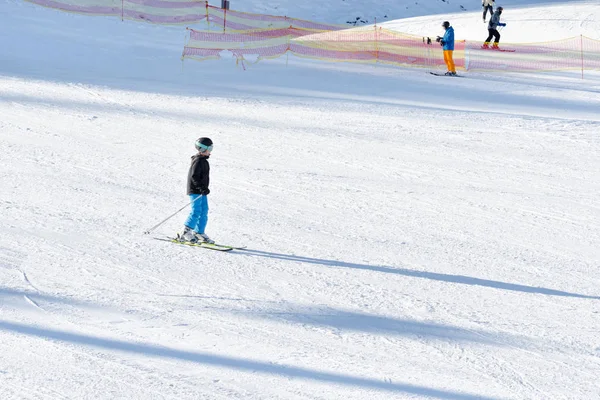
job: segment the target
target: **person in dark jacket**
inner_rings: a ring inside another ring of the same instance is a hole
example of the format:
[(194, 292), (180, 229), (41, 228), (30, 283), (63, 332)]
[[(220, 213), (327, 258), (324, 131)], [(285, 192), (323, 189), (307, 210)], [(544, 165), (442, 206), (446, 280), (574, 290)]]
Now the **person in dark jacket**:
[(491, 42), (492, 37), (495, 39), (492, 48), (497, 49), (500, 38), (500, 34), (497, 29), (498, 26), (506, 26), (506, 23), (500, 23), (500, 16), (503, 11), (503, 7), (497, 7), (488, 24), (488, 30), (489, 34), (485, 42), (482, 47), (486, 49), (489, 48), (490, 40)]
[(454, 41), (454, 29), (450, 25), (449, 21), (444, 21), (442, 24), (445, 30), (445, 33), (443, 37), (437, 37), (436, 41), (440, 43), (443, 47), (444, 60), (447, 66), (448, 70), (445, 75), (455, 76), (456, 72), (455, 65), (453, 61)]
[(213, 147), (213, 143), (211, 139), (206, 137), (201, 137), (194, 143), (198, 153), (191, 157), (191, 165), (188, 173), (187, 188), (187, 193), (191, 202), (191, 211), (184, 225), (183, 233), (177, 235), (180, 241), (196, 242), (215, 243), (205, 234), (205, 230), (208, 220), (208, 200), (207, 196), (210, 192), (209, 187), (209, 182), (210, 166), (208, 161)]
[(491, 17), (493, 14), (493, 6), (495, 2), (495, 0), (482, 0), (483, 14), (483, 21), (485, 24), (486, 20), (486, 16), (488, 12), (488, 10)]

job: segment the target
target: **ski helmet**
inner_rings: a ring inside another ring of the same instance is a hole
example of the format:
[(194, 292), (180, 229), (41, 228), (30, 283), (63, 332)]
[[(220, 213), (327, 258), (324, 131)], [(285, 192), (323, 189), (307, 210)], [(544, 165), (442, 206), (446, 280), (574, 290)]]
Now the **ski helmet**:
[(448, 21), (444, 21), (442, 24), (442, 26), (446, 29), (448, 29), (450, 27), (450, 23)]
[(207, 151), (212, 151), (213, 147), (213, 143), (211, 139), (207, 137), (200, 137), (195, 143), (195, 147), (197, 150), (202, 152)]
[(497, 7), (497, 11), (502, 12), (503, 11), (503, 7)]

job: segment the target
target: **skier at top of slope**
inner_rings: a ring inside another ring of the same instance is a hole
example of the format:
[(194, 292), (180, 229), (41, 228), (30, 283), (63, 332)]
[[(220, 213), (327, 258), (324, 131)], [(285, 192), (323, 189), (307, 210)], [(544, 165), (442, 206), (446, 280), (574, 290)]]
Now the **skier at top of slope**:
[(503, 7), (498, 7), (492, 16), (488, 25), (488, 30), (489, 34), (485, 42), (481, 48), (489, 48), (490, 41), (494, 36), (494, 43), (492, 47), (497, 49), (500, 38), (500, 34), (497, 29), (498, 26), (506, 26), (506, 23), (500, 23), (500, 16), (503, 11)]

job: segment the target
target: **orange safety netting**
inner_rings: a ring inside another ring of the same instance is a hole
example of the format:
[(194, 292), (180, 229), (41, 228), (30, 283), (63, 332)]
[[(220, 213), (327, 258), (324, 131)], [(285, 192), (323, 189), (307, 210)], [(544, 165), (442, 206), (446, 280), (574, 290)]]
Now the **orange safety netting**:
[(154, 23), (165, 24), (192, 23), (207, 19), (207, 2), (194, 0), (25, 0), (32, 3), (47, 7), (69, 12), (79, 13), (88, 15), (111, 16), (117, 16), (123, 19), (141, 20)]
[(563, 70), (577, 69), (581, 70), (600, 69), (600, 42), (583, 36), (580, 36), (557, 41), (525, 44), (501, 44), (500, 51), (481, 48), (481, 43), (467, 42), (467, 64), (468, 70), (479, 71), (496, 71), (500, 70), (516, 72)]
[[(189, 40), (184, 48), (183, 57), (201, 60), (212, 58), (219, 58), (221, 51), (229, 51), (239, 60), (270, 58), (278, 57), (289, 52), (298, 56), (333, 61), (373, 62), (421, 67), (445, 66), (441, 47), (435, 42), (429, 42), (424, 38), (392, 31), (375, 26), (347, 30), (323, 31), (297, 28), (252, 30), (244, 32), (222, 33), (191, 30)], [(500, 70), (516, 72), (562, 70), (575, 69), (600, 69), (600, 41), (581, 36), (553, 42), (526, 44), (503, 44), (500, 49), (482, 49), (482, 42), (459, 41), (455, 43), (454, 60), (457, 68), (472, 71), (489, 71)]]
[[(444, 65), (441, 48), (436, 42), (428, 43), (423, 38), (375, 27), (367, 27), (344, 30), (347, 25), (324, 24), (287, 17), (247, 13), (210, 6), (206, 0), (26, 0), (33, 3), (52, 8), (91, 15), (106, 15), (163, 24), (189, 23), (204, 21), (216, 28), (220, 33), (191, 30), (190, 39), (183, 51), (183, 58), (207, 59), (218, 58), (223, 51), (230, 51), (240, 60), (278, 57), (289, 52), (299, 56), (334, 61), (375, 62), (423, 67)], [(458, 68), (474, 71), (485, 71), (500, 70), (516, 72), (523, 71), (542, 71), (576, 69), (585, 70), (600, 69), (600, 41), (581, 36), (559, 41), (527, 44), (501, 44), (506, 51), (481, 49), (481, 42), (457, 41), (454, 53), (454, 60)]]
[(248, 13), (231, 10), (226, 10), (209, 5), (206, 0), (25, 0), (35, 4), (64, 11), (92, 15), (121, 17), (123, 19), (138, 20), (161, 24), (187, 24), (205, 21), (212, 23), (224, 30), (234, 31), (239, 30), (286, 28), (290, 26), (301, 28), (328, 30), (345, 29), (346, 25), (326, 24), (281, 16), (276, 16)]
[[(441, 46), (434, 42), (428, 44), (424, 38), (400, 33), (377, 27), (366, 27), (349, 30), (337, 31), (321, 31), (297, 28), (257, 30), (232, 33), (220, 33), (191, 30), (188, 43), (184, 48), (183, 57), (201, 60), (218, 58), (221, 51), (229, 51), (241, 61), (251, 56), (255, 58), (275, 58), (290, 52), (298, 56), (333, 61), (378, 62), (389, 64), (408, 64), (421, 67), (444, 65)], [(457, 67), (465, 69), (465, 41), (457, 41), (455, 45), (454, 59)]]
[(208, 21), (219, 27), (223, 27), (223, 31), (245, 31), (259, 29), (276, 29), (294, 27), (292, 28), (321, 30), (339, 30), (348, 28), (348, 25), (327, 24), (287, 17), (288, 16), (278, 16), (248, 13), (232, 10), (225, 10), (220, 8), (209, 6), (209, 10)]

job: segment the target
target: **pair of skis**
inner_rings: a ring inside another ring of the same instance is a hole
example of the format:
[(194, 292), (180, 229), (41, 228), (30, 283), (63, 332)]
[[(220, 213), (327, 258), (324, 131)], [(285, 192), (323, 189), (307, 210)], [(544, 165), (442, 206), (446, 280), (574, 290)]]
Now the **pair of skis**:
[(182, 241), (172, 237), (164, 236), (166, 237), (154, 237), (154, 239), (173, 243), (193, 247), (198, 247), (213, 250), (219, 251), (226, 252), (234, 250), (242, 250), (246, 248), (245, 246), (237, 247), (239, 246), (232, 246), (215, 243), (200, 242), (196, 242)]
[(515, 50), (513, 49), (503, 49), (496, 47), (487, 47), (481, 46), (482, 47), (479, 49), (485, 50), (489, 50), (503, 52), (515, 52)]

